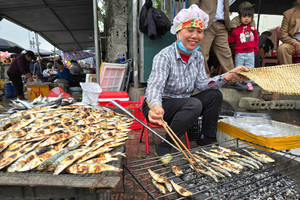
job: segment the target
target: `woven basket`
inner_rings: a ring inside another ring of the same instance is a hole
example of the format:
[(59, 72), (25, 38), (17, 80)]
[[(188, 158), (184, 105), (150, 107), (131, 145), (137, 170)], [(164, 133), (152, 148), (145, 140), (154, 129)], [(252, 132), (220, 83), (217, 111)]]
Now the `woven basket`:
[(241, 74), (253, 81), (266, 91), (279, 93), (287, 95), (300, 95), (300, 64), (291, 64), (289, 65), (281, 65), (269, 67), (253, 68), (252, 70), (251, 68), (249, 72), (241, 72), (243, 71), (237, 72), (237, 73)]

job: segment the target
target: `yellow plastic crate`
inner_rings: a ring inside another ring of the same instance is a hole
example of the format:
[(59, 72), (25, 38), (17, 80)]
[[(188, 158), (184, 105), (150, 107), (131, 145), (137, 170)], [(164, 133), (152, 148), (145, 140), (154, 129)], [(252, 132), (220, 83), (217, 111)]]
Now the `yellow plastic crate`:
[(41, 85), (27, 85), (26, 88), (27, 86), (27, 91), (28, 99), (31, 100), (32, 100), (40, 96), (40, 95), (43, 96), (43, 97), (48, 95), (49, 91), (49, 86), (48, 84), (45, 84)]
[(264, 146), (278, 150), (287, 150), (291, 149), (300, 148), (300, 127), (297, 127), (292, 125), (274, 121), (271, 122), (273, 122), (273, 126), (283, 127), (286, 129), (290, 130), (288, 135), (275, 137), (277, 136), (268, 137), (257, 135), (254, 133), (249, 132), (236, 127), (230, 124), (223, 122), (219, 122), (218, 125), (218, 129), (219, 133), (217, 134), (225, 134), (233, 138), (238, 138)]

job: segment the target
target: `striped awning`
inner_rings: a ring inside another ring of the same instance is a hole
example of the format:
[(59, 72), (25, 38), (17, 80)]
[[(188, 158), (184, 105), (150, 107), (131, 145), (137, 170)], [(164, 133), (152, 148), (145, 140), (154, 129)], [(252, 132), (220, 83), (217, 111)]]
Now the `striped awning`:
[(61, 56), (63, 60), (80, 60), (92, 57), (94, 56), (94, 53), (92, 53), (82, 50), (84, 51), (65, 52), (61, 52)]

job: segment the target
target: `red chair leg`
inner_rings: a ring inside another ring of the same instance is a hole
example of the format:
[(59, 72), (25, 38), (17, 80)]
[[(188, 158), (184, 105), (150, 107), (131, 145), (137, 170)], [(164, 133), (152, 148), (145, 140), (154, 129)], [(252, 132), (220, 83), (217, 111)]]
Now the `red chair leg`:
[(140, 133), (139, 140), (140, 144), (142, 141), (143, 133), (145, 129), (145, 127), (143, 126)]
[(149, 154), (149, 139), (148, 130), (146, 127), (145, 132), (145, 141), (146, 153)]
[(185, 136), (186, 144), (187, 148), (190, 149), (190, 145), (188, 136), (187, 132), (185, 132)]

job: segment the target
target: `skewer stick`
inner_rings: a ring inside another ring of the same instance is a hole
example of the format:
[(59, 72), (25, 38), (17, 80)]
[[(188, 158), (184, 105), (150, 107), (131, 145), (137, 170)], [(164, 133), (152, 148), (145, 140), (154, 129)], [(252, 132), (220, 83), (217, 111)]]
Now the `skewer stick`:
[(165, 122), (166, 127), (170, 130), (173, 135), (179, 142), (188, 153), (189, 155), (197, 165), (201, 168), (203, 168), (200, 164), (195, 158), (191, 152), (189, 150), (182, 142), (178, 137), (168, 125), (164, 120), (162, 120), (164, 124)]
[[(180, 145), (182, 145), (196, 163), (202, 168), (191, 153), (187, 148), (181, 141), (177, 136), (171, 129), (166, 122), (162, 119), (160, 119), (160, 121), (162, 124), (162, 125), (169, 135), (176, 145), (180, 150), (182, 153), (186, 158), (191, 165), (198, 174), (201, 175), (198, 170), (194, 165), (191, 159), (187, 156), (185, 152)], [(146, 100), (145, 100), (149, 107), (154, 113), (155, 111), (151, 104)], [(180, 141), (180, 143), (179, 145), (179, 143), (176, 141)], [(174, 137), (175, 135), (175, 139)]]

